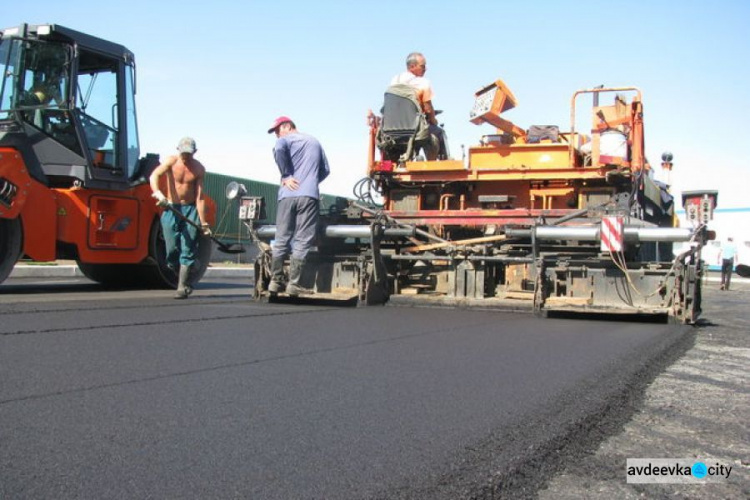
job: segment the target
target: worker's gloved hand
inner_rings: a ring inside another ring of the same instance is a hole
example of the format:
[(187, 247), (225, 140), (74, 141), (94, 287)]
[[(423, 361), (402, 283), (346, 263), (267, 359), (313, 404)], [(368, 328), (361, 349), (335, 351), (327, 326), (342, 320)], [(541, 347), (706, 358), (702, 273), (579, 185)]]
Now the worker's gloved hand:
[(161, 191), (157, 190), (151, 196), (157, 200), (157, 206), (164, 207), (168, 206), (169, 205), (169, 201)]
[(201, 226), (201, 228), (202, 232), (205, 236), (210, 237), (213, 235), (212, 231), (209, 225), (210, 224), (204, 223)]

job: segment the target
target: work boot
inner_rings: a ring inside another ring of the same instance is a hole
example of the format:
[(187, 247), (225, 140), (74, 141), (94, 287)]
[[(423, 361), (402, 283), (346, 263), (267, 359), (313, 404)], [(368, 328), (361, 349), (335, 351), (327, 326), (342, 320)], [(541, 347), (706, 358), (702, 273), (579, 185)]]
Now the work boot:
[(314, 294), (314, 290), (306, 288), (300, 285), (300, 281), (305, 262), (305, 260), (292, 258), (290, 262), (290, 280), (286, 288), (286, 293), (293, 296), (302, 295)]
[(268, 286), (268, 291), (271, 293), (277, 293), (283, 290), (285, 281), (284, 270), (283, 272), (284, 261), (283, 257), (272, 258), (271, 269), (271, 280)]
[(192, 287), (189, 282), (190, 266), (182, 265), (180, 268), (178, 278), (178, 285), (174, 299), (186, 299), (192, 292)]

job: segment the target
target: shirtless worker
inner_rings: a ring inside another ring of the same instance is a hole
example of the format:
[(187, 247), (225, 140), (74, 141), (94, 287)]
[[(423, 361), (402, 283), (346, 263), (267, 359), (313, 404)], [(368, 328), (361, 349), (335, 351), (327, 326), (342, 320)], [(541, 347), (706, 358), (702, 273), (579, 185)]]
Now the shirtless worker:
[[(205, 169), (203, 165), (192, 156), (197, 151), (195, 140), (187, 136), (179, 141), (177, 148), (179, 154), (171, 156), (154, 170), (150, 177), (150, 185), (158, 206), (165, 207), (170, 206), (187, 218), (200, 225), (204, 234), (210, 237), (211, 231), (207, 222), (203, 192)], [(189, 281), (190, 268), (196, 263), (196, 255), (199, 235), (196, 227), (181, 219), (172, 210), (165, 210), (160, 217), (166, 246), (166, 259), (168, 267), (178, 273), (179, 279), (175, 299), (186, 299), (192, 292), (192, 287)], [(167, 182), (167, 196), (160, 191), (159, 178), (166, 173)]]

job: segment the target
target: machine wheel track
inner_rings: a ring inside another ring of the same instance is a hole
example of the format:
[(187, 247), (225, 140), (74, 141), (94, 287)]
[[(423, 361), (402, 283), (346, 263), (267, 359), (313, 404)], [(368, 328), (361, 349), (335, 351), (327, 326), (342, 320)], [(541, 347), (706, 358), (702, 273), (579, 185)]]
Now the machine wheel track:
[[(84, 275), (90, 279), (108, 286), (118, 287), (177, 288), (177, 274), (167, 266), (165, 245), (161, 225), (158, 219), (154, 219), (149, 237), (149, 257), (139, 264), (91, 264), (78, 261), (78, 265)], [(191, 282), (198, 283), (205, 273), (211, 256), (212, 248), (210, 238), (200, 236), (198, 250), (198, 265), (193, 268), (191, 274)]]
[(2, 283), (9, 275), (22, 254), (23, 246), (23, 229), (20, 220), (16, 219), (0, 219), (0, 283)]

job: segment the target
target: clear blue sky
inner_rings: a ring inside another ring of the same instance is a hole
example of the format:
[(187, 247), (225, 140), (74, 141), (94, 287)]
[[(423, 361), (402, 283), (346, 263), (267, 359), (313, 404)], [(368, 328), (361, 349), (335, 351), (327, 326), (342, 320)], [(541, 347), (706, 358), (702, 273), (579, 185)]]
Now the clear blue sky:
[(0, 25), (55, 23), (123, 44), (135, 53), (138, 71), (138, 109), (142, 152), (172, 154), (181, 135), (194, 135), (200, 148), (197, 155), (211, 171), (278, 183), (278, 172), (270, 154), (275, 139), (265, 131), (278, 114), (291, 115), (300, 130), (319, 137), (328, 154), (333, 172), (321, 187), (325, 193), (350, 195), (353, 184), (365, 175), (367, 144), (366, 112), (382, 105), (382, 94), (391, 77), (404, 69), (404, 58), (411, 51), (424, 52), (441, 114), (454, 156), (493, 129), (487, 125), (478, 127), (467, 121), (475, 90), (499, 78), (504, 80), (520, 103), (504, 116), (526, 129), (531, 124), (554, 124), (569, 129), (570, 98), (575, 90), (600, 85), (638, 87), (643, 90), (647, 156), (657, 166), (663, 150), (674, 153), (673, 190), (719, 189), (719, 207), (749, 206), (746, 183), (750, 173), (750, 2), (742, 0), (689, 1), (636, 0), (624, 2), (582, 1), (364, 1), (141, 1), (120, 2), (39, 0), (5, 2)]

